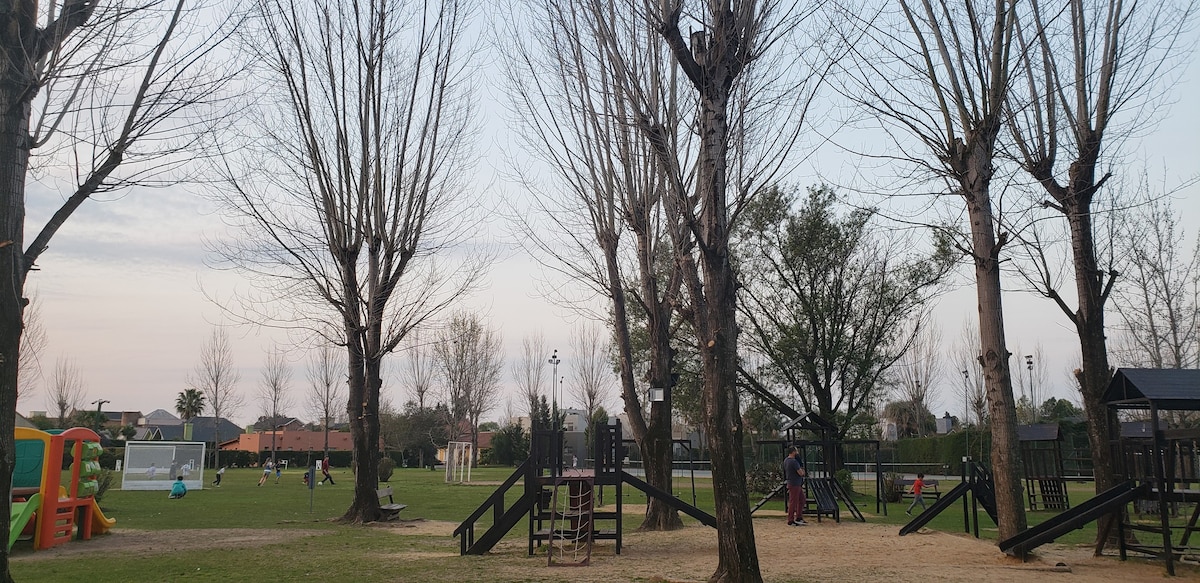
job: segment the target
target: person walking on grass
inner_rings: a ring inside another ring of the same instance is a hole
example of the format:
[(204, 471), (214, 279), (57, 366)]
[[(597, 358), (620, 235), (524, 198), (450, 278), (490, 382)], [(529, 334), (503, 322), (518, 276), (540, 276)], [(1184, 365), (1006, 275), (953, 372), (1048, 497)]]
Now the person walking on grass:
[(926, 506), (924, 502), (922, 493), (924, 485), (924, 473), (918, 473), (917, 478), (913, 483), (911, 487), (911, 491), (913, 495), (913, 501), (906, 511), (906, 515), (911, 516), (912, 509), (918, 504), (920, 504), (923, 513), (926, 509)]
[(323, 476), (322, 480), (318, 483), (322, 484), (327, 481), (332, 485), (336, 485), (329, 471), (330, 469), (330, 463), (327, 455), (321, 462), (321, 468)]
[(223, 475), (227, 467), (223, 466), (217, 470), (213, 484), (216, 487), (220, 487), (222, 481)]
[(783, 469), (786, 479), (788, 495), (787, 510), (787, 525), (792, 526), (803, 526), (807, 524), (803, 517), (803, 513), (806, 506), (806, 499), (804, 483), (806, 473), (798, 457), (799, 451), (797, 447), (793, 446), (788, 449), (788, 454), (783, 463)]

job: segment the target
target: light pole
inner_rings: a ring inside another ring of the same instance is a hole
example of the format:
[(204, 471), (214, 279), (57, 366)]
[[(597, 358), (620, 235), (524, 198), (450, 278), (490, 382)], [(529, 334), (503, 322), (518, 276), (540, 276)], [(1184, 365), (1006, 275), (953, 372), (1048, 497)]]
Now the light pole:
[(963, 428), (965, 433), (966, 445), (966, 450), (968, 457), (970, 454), (969, 440), (970, 436), (966, 429), (970, 419), (970, 387), (969, 374), (968, 370), (965, 369), (961, 371), (964, 377), (964, 415)]
[(1025, 359), (1027, 367), (1029, 384), (1029, 397), (1032, 414), (1033, 423), (1037, 421), (1037, 408), (1036, 399), (1034, 395), (1034, 390), (1032, 377), (1033, 361), (1033, 355), (1025, 355)]
[(97, 414), (95, 420), (97, 430), (103, 427), (104, 423), (107, 420), (102, 417), (102, 406), (107, 403), (112, 402), (105, 399), (98, 399), (91, 404), (97, 404)]
[(557, 409), (557, 394), (555, 384), (555, 380), (558, 379), (557, 368), (561, 361), (557, 355), (557, 350), (555, 349), (551, 357), (547, 362), (553, 366), (553, 372), (552, 381), (550, 389), (552, 394), (552, 425), (557, 425), (558, 410)]

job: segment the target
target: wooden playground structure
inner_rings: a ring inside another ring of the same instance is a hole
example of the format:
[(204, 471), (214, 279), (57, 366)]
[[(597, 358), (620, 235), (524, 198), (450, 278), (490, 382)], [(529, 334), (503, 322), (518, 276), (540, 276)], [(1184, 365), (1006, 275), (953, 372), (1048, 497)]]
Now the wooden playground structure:
[[(1176, 563), (1184, 559), (1200, 560), (1200, 547), (1192, 545), (1192, 535), (1200, 530), (1200, 490), (1191, 489), (1200, 479), (1197, 473), (1197, 456), (1200, 451), (1200, 429), (1168, 429), (1161, 413), (1165, 411), (1200, 411), (1200, 370), (1158, 369), (1123, 369), (1116, 370), (1105, 397), (1110, 407), (1119, 412), (1136, 411), (1149, 418), (1150, 434), (1145, 437), (1123, 437), (1113, 444), (1119, 476), (1124, 482), (1038, 525), (999, 543), (1001, 550), (1023, 556), (1031, 550), (1107, 514), (1115, 517), (1120, 558), (1124, 560), (1131, 551), (1165, 561), (1167, 573), (1174, 576)], [(1157, 524), (1135, 521), (1129, 503), (1149, 509), (1157, 516)], [(1172, 518), (1191, 506), (1192, 510), (1187, 519), (1173, 523)], [(1102, 550), (1109, 533), (1101, 532), (1097, 551)]]
[[(524, 520), (528, 522), (528, 554), (532, 556), (538, 546), (547, 545), (548, 565), (579, 566), (589, 564), (592, 544), (599, 540), (614, 540), (616, 554), (620, 554), (622, 542), (623, 487), (628, 485), (664, 502), (706, 525), (715, 528), (716, 520), (712, 515), (646, 483), (622, 469), (624, 450), (621, 439), (621, 428), (619, 422), (599, 427), (595, 438), (594, 469), (563, 468), (563, 430), (536, 428), (532, 433), (529, 457), (473, 512), (452, 532), (460, 541), (460, 555), (479, 555), (489, 551), (509, 532)], [(615, 494), (615, 511), (599, 511), (606, 486)], [(506, 504), (506, 494), (519, 487), (522, 495), (510, 504)], [(485, 528), (479, 523), (490, 514), (491, 524)]]

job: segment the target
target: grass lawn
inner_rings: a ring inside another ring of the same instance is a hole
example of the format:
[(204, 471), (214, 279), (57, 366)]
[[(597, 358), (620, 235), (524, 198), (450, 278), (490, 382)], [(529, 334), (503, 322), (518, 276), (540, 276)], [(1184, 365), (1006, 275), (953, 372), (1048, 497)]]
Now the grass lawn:
[[(343, 514), (351, 500), (352, 476), (345, 470), (334, 472), (337, 485), (322, 485), (310, 491), (301, 483), (301, 471), (286, 471), (278, 485), (273, 477), (262, 487), (255, 486), (261, 471), (253, 469), (228, 469), (222, 487), (193, 491), (181, 500), (168, 500), (166, 491), (108, 491), (101, 505), (107, 515), (117, 520), (114, 532), (132, 533), (137, 542), (102, 555), (85, 549), (98, 541), (75, 541), (51, 551), (31, 551), (31, 543), (20, 540), (14, 548), (12, 572), (19, 581), (237, 581), (265, 577), (277, 582), (316, 578), (325, 581), (489, 581), (489, 562), (476, 557), (457, 557), (458, 539), (428, 535), (398, 536), (396, 529), (339, 525), (331, 520)], [(419, 469), (398, 469), (390, 482), (397, 501), (408, 505), (401, 518), (459, 522), (492, 493), (498, 483), (511, 474), (512, 468), (482, 468), (473, 471), (471, 485), (445, 485), (442, 473)], [(226, 545), (216, 549), (174, 545), (172, 537), (183, 536), (184, 529), (210, 529), (213, 537), (252, 531), (261, 539), (253, 546)], [(874, 516), (874, 497), (862, 495), (858, 504), (872, 523), (894, 524), (897, 529), (908, 520), (901, 505), (889, 505), (889, 516)], [(957, 504), (930, 523), (930, 529), (962, 532), (962, 506)], [(713, 509), (711, 482), (697, 479), (695, 494), (699, 508)], [(522, 556), (504, 560), (517, 566), (529, 562), (532, 580), (544, 580), (547, 572), (532, 567), (545, 561)], [(1066, 543), (1088, 543), (1096, 536), (1093, 525), (1059, 540)], [(690, 479), (675, 479), (675, 495), (691, 503), (692, 491)], [(1090, 484), (1071, 485), (1072, 503), (1090, 498)], [(627, 532), (640, 524), (640, 508), (628, 508), (624, 524)], [(644, 504), (645, 496), (629, 486), (624, 495), (626, 505)], [(981, 510), (981, 536), (995, 539), (994, 526)], [(506, 540), (524, 544), (526, 529), (520, 524)], [(1054, 513), (1028, 513), (1031, 525), (1044, 520)], [(764, 508), (782, 511), (781, 501), (773, 501)], [(868, 491), (874, 484), (861, 483), (857, 491)], [(938, 488), (947, 492), (954, 484), (943, 483)], [(510, 498), (515, 501), (520, 488), (514, 488)], [(570, 573), (563, 573), (561, 580), (570, 581)]]

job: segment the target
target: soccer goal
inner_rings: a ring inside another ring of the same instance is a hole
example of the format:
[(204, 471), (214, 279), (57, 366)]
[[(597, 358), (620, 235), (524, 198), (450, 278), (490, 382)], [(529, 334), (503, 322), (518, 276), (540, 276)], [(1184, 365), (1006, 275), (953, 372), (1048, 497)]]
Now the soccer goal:
[(205, 443), (199, 442), (128, 441), (126, 445), (122, 474), (122, 490), (170, 490), (177, 476), (181, 476), (188, 489), (203, 489), (203, 462), (205, 454)]
[(447, 444), (445, 464), (446, 471), (445, 478), (446, 483), (465, 482), (470, 482), (472, 459), (472, 447), (470, 442), (462, 442), (452, 441)]

